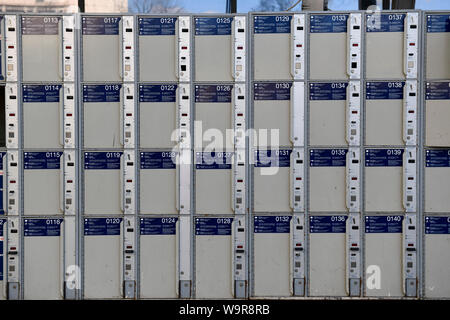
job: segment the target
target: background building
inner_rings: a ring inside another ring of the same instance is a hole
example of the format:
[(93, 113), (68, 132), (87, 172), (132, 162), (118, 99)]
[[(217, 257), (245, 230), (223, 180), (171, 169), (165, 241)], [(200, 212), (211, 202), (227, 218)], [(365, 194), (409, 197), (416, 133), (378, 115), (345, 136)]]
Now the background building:
[[(77, 0), (0, 0), (0, 12), (57, 12), (74, 13), (79, 11)], [(128, 12), (128, 0), (85, 0), (85, 12), (111, 13), (112, 12)]]

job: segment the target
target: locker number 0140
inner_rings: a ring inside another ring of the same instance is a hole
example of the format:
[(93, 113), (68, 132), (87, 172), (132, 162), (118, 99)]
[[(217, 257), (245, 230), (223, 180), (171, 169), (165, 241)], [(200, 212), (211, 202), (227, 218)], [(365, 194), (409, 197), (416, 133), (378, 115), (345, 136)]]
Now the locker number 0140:
[(402, 217), (400, 216), (387, 216), (386, 220), (388, 221), (386, 222), (398, 222), (402, 221)]

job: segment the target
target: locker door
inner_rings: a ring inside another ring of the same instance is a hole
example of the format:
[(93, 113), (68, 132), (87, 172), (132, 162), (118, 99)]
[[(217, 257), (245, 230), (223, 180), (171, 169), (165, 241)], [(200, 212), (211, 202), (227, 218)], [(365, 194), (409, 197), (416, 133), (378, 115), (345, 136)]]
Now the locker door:
[(335, 14), (331, 15), (319, 14), (314, 14), (310, 16), (310, 32), (309, 36), (310, 40), (310, 78), (315, 80), (334, 79), (347, 79), (347, 26), (348, 14)]
[(290, 159), (292, 150), (282, 149), (284, 150), (258, 150), (254, 151), (254, 157), (255, 161), (253, 173), (254, 178), (254, 191), (253, 189), (254, 202), (253, 207), (255, 212), (291, 212), (290, 201)]
[(233, 152), (196, 152), (196, 156), (195, 163), (196, 167), (195, 174), (195, 200), (196, 214), (233, 214), (231, 188), (232, 190), (232, 174)]
[(347, 216), (339, 215), (331, 216), (310, 216), (309, 225), (310, 225), (309, 232), (309, 280), (310, 296), (346, 296), (346, 224)]
[(172, 151), (156, 152), (140, 152), (140, 214), (175, 214), (177, 211), (176, 201), (177, 196), (176, 167), (176, 153)]
[(83, 105), (84, 121), (83, 125), (84, 131), (84, 148), (106, 148), (119, 147), (123, 145), (122, 126), (123, 117), (122, 112), (122, 84), (103, 84), (101, 85), (83, 85)]
[(426, 82), (425, 92), (425, 145), (430, 146), (441, 147), (450, 146), (450, 83), (449, 81), (445, 82)]
[(178, 260), (177, 217), (167, 217), (163, 218), (140, 218), (140, 298), (178, 298), (178, 277), (177, 273), (178, 267)]
[(232, 81), (232, 62), (233, 42), (232, 33), (234, 20), (231, 16), (221, 17), (194, 17), (195, 29), (194, 46), (195, 66), (195, 81)]
[(234, 279), (233, 274), (232, 259), (232, 228), (233, 218), (196, 218), (195, 231), (195, 297), (212, 299), (217, 298), (233, 298), (233, 283)]
[(122, 297), (123, 262), (122, 241), (123, 243), (122, 222), (122, 218), (84, 218), (84, 298), (91, 299), (117, 299)]
[[(281, 83), (255, 83), (253, 87), (254, 111), (253, 120), (254, 124), (253, 126), (256, 132), (262, 134), (262, 130), (267, 130), (267, 145), (282, 146), (291, 146), (292, 144), (290, 137), (291, 115), (291, 97), (292, 83), (288, 82)], [(278, 130), (279, 134), (279, 141), (271, 141), (270, 139), (272, 130)], [(254, 146), (263, 146), (265, 142), (255, 139)]]
[(6, 171), (6, 162), (7, 158), (6, 157), (6, 152), (0, 152), (0, 216), (4, 215), (5, 213), (5, 208), (7, 192), (6, 187), (6, 181), (5, 177)]
[(309, 201), (310, 211), (315, 212), (338, 211), (347, 211), (346, 202), (346, 159), (347, 149), (312, 149), (310, 152), (310, 172)]
[(429, 79), (450, 79), (450, 66), (448, 62), (448, 58), (450, 55), (450, 14), (426, 14), (426, 23), (427, 23), (425, 36), (426, 36), (426, 78)]
[(382, 14), (378, 13), (373, 15), (366, 15), (366, 55), (365, 59), (366, 63), (366, 77), (369, 79), (401, 79), (405, 78), (404, 69), (404, 29), (406, 13), (390, 13)]
[(448, 196), (448, 190), (450, 190), (450, 149), (428, 149), (424, 152), (426, 153), (425, 174), (425, 212), (450, 212), (450, 199)]
[(99, 214), (120, 214), (123, 212), (122, 171), (122, 152), (84, 152), (84, 212), (86, 215)]
[(254, 80), (286, 80), (292, 78), (291, 71), (291, 25), (292, 15), (262, 15), (253, 17), (253, 48)]
[[(365, 270), (368, 270), (369, 266), (377, 266), (380, 271), (380, 280), (379, 287), (366, 285), (366, 289), (365, 296), (392, 297), (403, 296), (403, 265), (402, 254), (403, 250), (402, 237), (403, 225), (402, 227), (403, 216), (398, 215), (396, 216), (365, 216)], [(366, 272), (366, 280), (368, 276)]]
[(54, 84), (46, 85), (23, 85), (23, 94), (22, 98), (23, 102), (24, 144), (24, 148), (59, 148), (63, 146), (62, 136), (63, 134), (63, 100), (62, 96), (63, 94), (62, 85)]
[(403, 145), (403, 89), (405, 82), (395, 81), (397, 82), (367, 82), (365, 95), (366, 143), (368, 145)]
[(64, 273), (64, 254), (63, 229), (63, 219), (24, 219), (24, 299), (31, 299), (48, 300), (63, 299)]
[(404, 211), (403, 205), (402, 194), (403, 186), (402, 182), (403, 172), (403, 149), (365, 149), (365, 207), (366, 211), (371, 212), (380, 211), (387, 212)]
[(62, 81), (62, 56), (63, 52), (62, 41), (62, 16), (22, 16), (21, 19), (23, 72), (23, 81)]
[(448, 267), (450, 264), (450, 216), (425, 216), (425, 255), (424, 259), (425, 261), (425, 273), (424, 277), (425, 287), (425, 297), (430, 298), (450, 298), (450, 268)]
[(172, 141), (172, 135), (176, 129), (177, 117), (177, 84), (140, 84), (139, 89), (140, 143), (140, 148), (170, 148), (175, 145), (175, 141)]
[(139, 69), (140, 81), (177, 81), (178, 31), (178, 17), (150, 17), (142, 16), (138, 18), (139, 28), (139, 35), (138, 39), (139, 47)]
[(335, 82), (331, 83), (310, 83), (309, 103), (310, 117), (310, 144), (315, 146), (336, 145), (347, 145), (346, 136), (346, 123), (347, 119), (346, 104), (348, 83), (344, 82)]
[(52, 151), (50, 152), (24, 152), (24, 177), (24, 215), (55, 215), (64, 213), (62, 202), (63, 196), (63, 153)]
[(5, 276), (7, 268), (7, 257), (6, 257), (4, 248), (6, 248), (6, 244), (5, 237), (7, 233), (7, 220), (5, 219), (0, 219), (0, 300), (4, 300), (7, 298), (5, 292), (6, 294), (6, 276)]
[(195, 143), (196, 147), (202, 146), (215, 147), (216, 149), (231, 148), (233, 144), (232, 125), (232, 115), (233, 111), (232, 104), (233, 85), (195, 85), (195, 120), (201, 127), (203, 136), (195, 136)]
[(286, 297), (291, 295), (291, 279), (290, 275), (291, 271), (290, 260), (291, 260), (290, 249), (290, 232), (291, 228), (290, 226), (291, 216), (253, 216), (253, 245), (254, 285), (254, 296), (277, 297), (282, 296)]
[(121, 17), (115, 16), (82, 16), (82, 55), (83, 81), (120, 81), (122, 78), (122, 39), (123, 29), (122, 31)]

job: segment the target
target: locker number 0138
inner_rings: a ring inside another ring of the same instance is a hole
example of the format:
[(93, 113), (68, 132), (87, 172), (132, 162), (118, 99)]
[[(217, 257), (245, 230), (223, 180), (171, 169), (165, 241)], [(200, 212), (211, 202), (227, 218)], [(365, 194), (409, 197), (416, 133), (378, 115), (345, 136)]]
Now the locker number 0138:
[(402, 83), (400, 82), (389, 82), (388, 85), (389, 88), (400, 88), (402, 87)]

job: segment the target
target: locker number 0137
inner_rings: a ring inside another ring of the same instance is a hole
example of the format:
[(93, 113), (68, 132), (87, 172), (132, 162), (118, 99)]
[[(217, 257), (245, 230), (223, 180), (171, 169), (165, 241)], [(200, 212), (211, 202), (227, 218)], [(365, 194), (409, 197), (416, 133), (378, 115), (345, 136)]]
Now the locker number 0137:
[(402, 87), (402, 83), (400, 82), (389, 82), (388, 85), (389, 88), (400, 88)]

